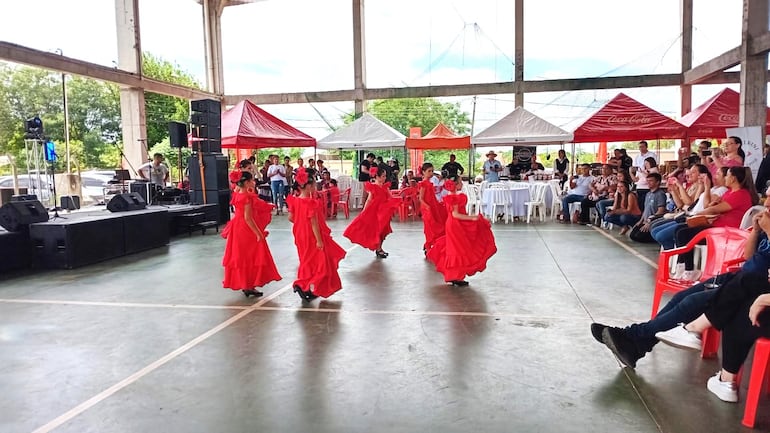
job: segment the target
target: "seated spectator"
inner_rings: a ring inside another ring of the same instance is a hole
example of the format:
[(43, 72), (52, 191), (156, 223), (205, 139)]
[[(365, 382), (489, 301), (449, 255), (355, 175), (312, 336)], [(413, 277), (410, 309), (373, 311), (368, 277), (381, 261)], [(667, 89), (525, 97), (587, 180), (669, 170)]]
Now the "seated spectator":
[(411, 170), (407, 170), (406, 174), (402, 177), (401, 185), (401, 189), (406, 188), (412, 186), (416, 186), (416, 182), (413, 170), (409, 169)]
[(581, 202), (581, 210), (579, 219), (579, 223), (583, 225), (590, 224), (590, 209), (596, 206), (599, 202), (608, 198), (611, 190), (615, 188), (617, 184), (617, 176), (612, 173), (612, 167), (606, 164), (602, 166), (602, 174), (594, 177), (589, 187), (589, 193)]
[[(707, 216), (711, 223), (694, 227), (682, 227), (677, 230), (675, 236), (675, 246), (680, 247), (685, 245), (698, 233), (710, 227), (731, 227), (738, 228), (746, 211), (758, 202), (758, 197), (749, 167), (730, 167), (725, 177), (725, 185), (728, 189), (721, 198), (707, 205), (697, 215)], [(700, 276), (700, 271), (694, 269), (693, 251), (690, 251), (679, 255), (675, 275), (682, 275), (681, 279), (688, 281), (697, 281)]]
[(617, 189), (613, 203), (613, 209), (605, 213), (604, 221), (621, 227), (620, 235), (624, 235), (640, 220), (642, 212), (639, 207), (638, 200), (635, 192), (631, 191), (628, 182), (618, 182)]
[(338, 184), (336, 179), (330, 179), (328, 184), (326, 186), (329, 192), (328, 194), (330, 206), (331, 217), (337, 217), (337, 205), (340, 200), (341, 194), (339, 189)]
[(654, 240), (650, 233), (651, 222), (660, 217), (665, 213), (666, 195), (659, 187), (661, 180), (661, 175), (658, 173), (651, 173), (647, 175), (646, 180), (649, 190), (645, 197), (644, 207), (642, 215), (640, 219), (633, 227), (629, 236), (633, 241), (644, 243), (652, 243)]
[(571, 184), (572, 188), (568, 192), (568, 193), (562, 200), (562, 207), (563, 213), (561, 223), (570, 223), (569, 206), (570, 203), (582, 201), (590, 192), (590, 186), (594, 179), (590, 174), (590, 164), (584, 164), (580, 166), (581, 175), (573, 176)]

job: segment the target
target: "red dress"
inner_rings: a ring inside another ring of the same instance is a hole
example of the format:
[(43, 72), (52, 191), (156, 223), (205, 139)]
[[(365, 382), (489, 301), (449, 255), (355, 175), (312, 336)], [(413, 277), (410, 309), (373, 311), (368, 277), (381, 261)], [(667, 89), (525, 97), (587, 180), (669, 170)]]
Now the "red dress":
[(445, 227), (447, 216), (446, 208), (436, 199), (434, 185), (427, 178), (417, 184), (423, 197), (423, 201), (428, 205), (421, 205), (421, 213), (424, 225), (425, 242), (423, 248), (426, 251), (430, 250), (437, 239), (445, 234)]
[(388, 184), (381, 186), (371, 183), (365, 183), (364, 188), (367, 193), (371, 192), (371, 197), (367, 201), (364, 209), (348, 226), (343, 234), (346, 237), (352, 242), (374, 251), (380, 248), (381, 243), (392, 231), (390, 222), (395, 209), (395, 205), (390, 193)]
[(444, 197), (444, 202), (448, 214), (445, 227), (445, 235), (437, 239), (432, 249), (428, 251), (427, 257), (444, 276), (445, 282), (458, 281), (482, 271), (486, 268), (487, 261), (497, 250), (491, 228), (490, 222), (485, 219), (471, 220), (462, 220), (452, 217), (452, 207), (458, 204), (458, 212), (466, 214), (467, 195), (461, 194), (450, 194)]
[(223, 287), (235, 290), (250, 290), (256, 287), (261, 287), (272, 281), (277, 281), (281, 279), (265, 238), (258, 242), (255, 235), (246, 223), (245, 214), (245, 208), (247, 204), (251, 204), (252, 218), (259, 229), (266, 235), (265, 227), (270, 223), (273, 206), (263, 201), (254, 192), (234, 193), (231, 203), (235, 208), (235, 215), (222, 231), (222, 236), (227, 239), (222, 263), (225, 269), (223, 283)]
[[(297, 278), (294, 283), (304, 290), (310, 290), (314, 295), (327, 298), (343, 287), (337, 270), (339, 262), (345, 257), (346, 253), (331, 237), (331, 231), (325, 221), (325, 207), (320, 199), (305, 197), (289, 196), (287, 201), (293, 220), (293, 235), (299, 258), (299, 265), (297, 273)], [(319, 250), (316, 245), (316, 239), (311, 227), (311, 219), (316, 215), (324, 248)]]

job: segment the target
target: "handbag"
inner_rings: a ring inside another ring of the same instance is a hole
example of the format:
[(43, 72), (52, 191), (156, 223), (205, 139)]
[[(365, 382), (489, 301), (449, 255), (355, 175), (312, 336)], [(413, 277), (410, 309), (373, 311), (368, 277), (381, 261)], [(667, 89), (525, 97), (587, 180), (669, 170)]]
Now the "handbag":
[(707, 216), (703, 215), (697, 215), (686, 218), (686, 222), (687, 226), (692, 228), (699, 227), (704, 227), (712, 225)]

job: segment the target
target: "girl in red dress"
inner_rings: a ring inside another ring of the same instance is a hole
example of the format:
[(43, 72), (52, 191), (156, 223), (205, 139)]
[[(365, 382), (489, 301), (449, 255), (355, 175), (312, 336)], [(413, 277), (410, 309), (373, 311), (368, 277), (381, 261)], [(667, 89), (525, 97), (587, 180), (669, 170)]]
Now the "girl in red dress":
[(444, 276), (445, 281), (457, 286), (465, 286), (469, 284), (464, 277), (483, 271), (489, 258), (496, 253), (496, 247), (490, 223), (480, 215), (476, 216), (466, 215), (467, 196), (461, 192), (462, 182), (456, 179), (445, 181), (444, 186), (449, 192), (444, 201), (448, 214), (445, 226), (445, 235), (436, 240), (434, 247), (428, 251), (427, 257)]
[(266, 241), (267, 232), (265, 228), (270, 223), (273, 206), (260, 199), (254, 191), (255, 183), (253, 176), (250, 172), (235, 171), (230, 174), (230, 179), (236, 186), (231, 203), (235, 208), (235, 215), (223, 230), (222, 236), (227, 239), (222, 263), (225, 269), (223, 283), (223, 287), (242, 291), (246, 297), (254, 296), (258, 297), (264, 294), (255, 287), (261, 287), (272, 281), (277, 281), (281, 279)]
[(382, 168), (372, 167), (371, 171), (374, 179), (374, 183), (365, 183), (364, 188), (367, 194), (363, 210), (348, 226), (343, 234), (351, 241), (375, 252), (377, 258), (386, 258), (389, 254), (382, 249), (382, 244), (388, 234), (393, 233), (390, 223), (394, 210), (394, 205), (392, 201), (389, 186), (386, 182), (386, 171)]
[(295, 174), (295, 189), (299, 190), (299, 195), (293, 195), (287, 198), (289, 209), (289, 219), (293, 224), (293, 232), (299, 258), (299, 265), (296, 279), (293, 284), (294, 292), (298, 294), (303, 301), (310, 301), (319, 296), (327, 298), (337, 291), (341, 289), (341, 281), (337, 270), (339, 262), (345, 257), (346, 253), (331, 237), (331, 231), (325, 221), (325, 205), (321, 199), (316, 198), (316, 186), (312, 171), (301, 167)]
[(434, 169), (432, 163), (424, 163), (421, 168), (423, 180), (418, 183), (418, 193), (424, 227), (425, 241), (423, 248), (425, 255), (432, 248), (436, 240), (445, 234), (445, 225), (447, 217), (447, 210), (436, 198), (434, 184), (429, 180), (433, 177)]

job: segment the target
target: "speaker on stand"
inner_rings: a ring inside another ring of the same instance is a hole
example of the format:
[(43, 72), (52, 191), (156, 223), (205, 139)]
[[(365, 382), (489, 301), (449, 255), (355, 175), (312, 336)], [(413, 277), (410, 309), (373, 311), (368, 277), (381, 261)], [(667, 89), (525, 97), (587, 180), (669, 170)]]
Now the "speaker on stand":
[(218, 208), (217, 212), (219, 223), (224, 223), (230, 220), (228, 169), (229, 161), (227, 156), (221, 154), (221, 101), (208, 99), (191, 101), (191, 133), (193, 138), (191, 145), (193, 153), (188, 162), (188, 173), (190, 181), (190, 201), (194, 204), (216, 204)]
[(184, 179), (182, 168), (182, 148), (188, 147), (188, 132), (186, 124), (173, 121), (168, 123), (170, 142), (170, 147), (178, 149), (178, 183), (183, 183)]

